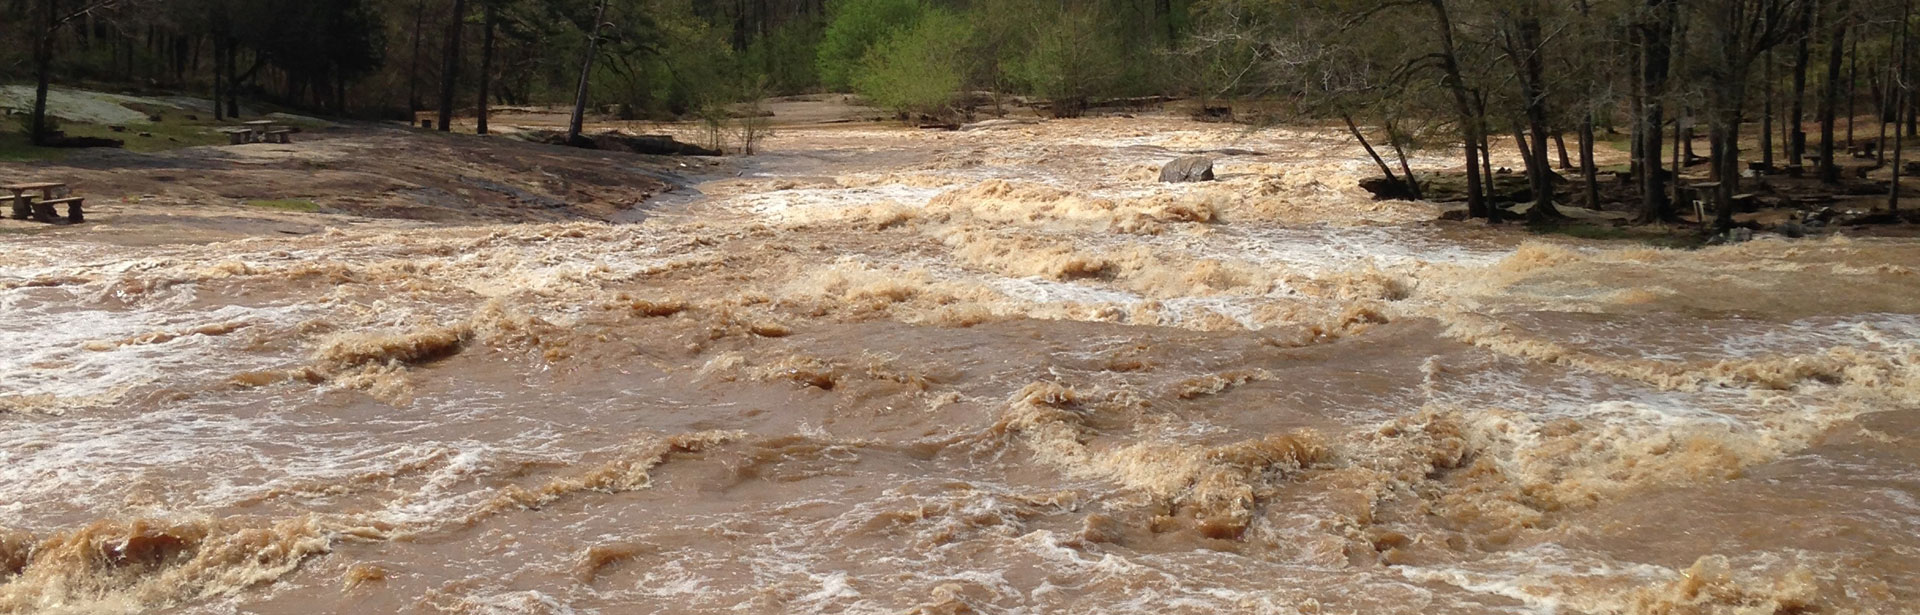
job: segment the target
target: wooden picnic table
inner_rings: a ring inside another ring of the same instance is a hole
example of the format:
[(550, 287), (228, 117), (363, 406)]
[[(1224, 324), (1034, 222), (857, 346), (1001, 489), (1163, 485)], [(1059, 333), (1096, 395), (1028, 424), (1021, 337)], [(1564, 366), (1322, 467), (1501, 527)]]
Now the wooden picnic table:
[[(56, 222), (54, 206), (62, 204), (68, 205), (67, 222), (78, 223), (85, 221), (82, 210), (83, 197), (55, 198), (55, 191), (66, 188), (67, 184), (59, 182), (29, 182), (0, 186), (0, 188), (12, 193), (12, 214), (15, 219), (24, 220), (31, 218), (43, 222)], [(41, 203), (33, 203), (31, 198), (25, 194), (33, 191), (41, 191)]]
[(248, 142), (270, 142), (291, 143), (289, 134), (293, 131), (275, 120), (254, 120), (241, 123), (250, 133)]
[(15, 219), (22, 220), (28, 219), (31, 215), (30, 206), (30, 198), (24, 194), (33, 191), (41, 191), (44, 201), (53, 199), (54, 191), (66, 187), (65, 183), (51, 182), (30, 182), (25, 183), (5, 185), (0, 187), (11, 192), (12, 215)]

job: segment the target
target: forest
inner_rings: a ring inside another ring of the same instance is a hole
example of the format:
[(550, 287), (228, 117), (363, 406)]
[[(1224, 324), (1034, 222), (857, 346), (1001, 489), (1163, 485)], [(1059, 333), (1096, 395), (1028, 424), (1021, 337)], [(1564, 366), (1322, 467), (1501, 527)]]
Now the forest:
[[(1509, 137), (1524, 154), (1528, 219), (1555, 218), (1555, 183), (1578, 182), (1572, 201), (1596, 204), (1603, 199), (1594, 149), (1624, 143), (1633, 163), (1611, 175), (1630, 183), (1639, 222), (1674, 220), (1685, 201), (1674, 172), (1704, 163), (1720, 227), (1729, 225), (1743, 176), (1778, 173), (1842, 182), (1838, 159), (1859, 151), (1890, 171), (1889, 200), (1898, 190), (1903, 134), (1916, 130), (1909, 0), (1477, 0), (1086, 0), (313, 0), (9, 0), (0, 6), (4, 40), (24, 42), (0, 49), (0, 80), (57, 84), (97, 83), (209, 93), (237, 112), (239, 99), (254, 99), (340, 116), (399, 118), (434, 109), (444, 129), (455, 114), (485, 116), (489, 106), (570, 104), (627, 119), (681, 119), (724, 115), (738, 101), (816, 92), (852, 92), (905, 118), (947, 122), (1023, 104), (1055, 116), (1076, 116), (1101, 106), (1174, 97), (1197, 99), (1208, 110), (1248, 123), (1323, 122), (1342, 126), (1363, 144), (1397, 195), (1424, 196), (1407, 158), (1414, 152), (1448, 150), (1464, 171), (1462, 198), (1472, 217), (1500, 219), (1490, 150)], [(38, 137), (46, 130), (36, 113), (23, 129)], [(1695, 152), (1694, 135), (1708, 137), (1704, 154)]]

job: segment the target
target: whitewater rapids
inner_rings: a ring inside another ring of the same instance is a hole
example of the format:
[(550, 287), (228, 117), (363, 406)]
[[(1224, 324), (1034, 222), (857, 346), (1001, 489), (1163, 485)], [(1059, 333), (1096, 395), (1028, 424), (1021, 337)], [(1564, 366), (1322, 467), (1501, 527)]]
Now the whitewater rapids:
[[(1356, 184), (1372, 164), (1333, 132), (1246, 129), (1165, 119), (1093, 119), (949, 134), (870, 127), (781, 129), (743, 175), (700, 183), (701, 198), (634, 224), (574, 223), (359, 228), (205, 244), (125, 245), (0, 233), (0, 563), (0, 613), (1361, 613), (1904, 614), (1920, 602), (1920, 242), (1835, 236), (1683, 251), (1621, 246), (1436, 221), (1433, 205), (1369, 200)], [(1216, 184), (1158, 185), (1158, 164), (1188, 152), (1222, 150)]]

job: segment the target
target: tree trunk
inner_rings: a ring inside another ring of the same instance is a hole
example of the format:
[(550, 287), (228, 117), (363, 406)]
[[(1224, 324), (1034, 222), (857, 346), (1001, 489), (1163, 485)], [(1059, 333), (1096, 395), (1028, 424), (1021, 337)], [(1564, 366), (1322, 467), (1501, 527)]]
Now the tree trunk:
[(410, 112), (417, 112), (423, 107), (422, 103), (418, 93), (419, 60), (421, 51), (425, 9), (426, 0), (416, 0), (413, 31), (413, 41), (408, 74), (408, 103)]
[(1686, 168), (1682, 150), (1679, 144), (1682, 138), (1681, 122), (1675, 121), (1673, 129), (1673, 137), (1674, 145), (1672, 149), (1671, 164), (1673, 171), (1673, 183), (1671, 187), (1671, 198), (1673, 202), (1680, 203), (1682, 199), (1680, 180), (1681, 172)]
[[(1835, 158), (1835, 121), (1839, 91), (1839, 79), (1848, 28), (1852, 20), (1849, 9), (1849, 0), (1838, 0), (1835, 20), (1830, 29), (1826, 76), (1822, 97), (1820, 129), (1822, 139), (1819, 151), (1819, 176), (1822, 181), (1829, 184), (1837, 184), (1841, 180)], [(1852, 143), (1852, 86), (1849, 85), (1848, 143)]]
[(1424, 198), (1419, 182), (1411, 170), (1408, 158), (1398, 133), (1392, 122), (1387, 122), (1389, 141), (1395, 151), (1403, 176), (1404, 183), (1415, 200)]
[(1563, 170), (1570, 170), (1574, 168), (1564, 140), (1564, 133), (1556, 131), (1552, 136), (1553, 140), (1558, 151), (1559, 159), (1559, 168)]
[(1584, 182), (1587, 206), (1592, 209), (1600, 209), (1597, 175), (1597, 167), (1594, 155), (1595, 140), (1593, 116), (1590, 112), (1582, 121), (1579, 134), (1580, 164)]
[[(1663, 127), (1663, 102), (1672, 52), (1671, 43), (1677, 15), (1676, 0), (1647, 0), (1648, 14), (1654, 16), (1654, 20), (1639, 25), (1642, 54), (1640, 73), (1642, 104), (1637, 120), (1643, 137), (1640, 151), (1642, 200), (1638, 221), (1648, 223), (1665, 220), (1672, 215), (1662, 174), (1661, 149), (1661, 131)], [(1677, 174), (1681, 167), (1676, 164), (1673, 171)], [(1676, 156), (1680, 146), (1676, 141)]]
[[(1484, 192), (1483, 197), (1488, 204), (1488, 217), (1490, 221), (1498, 222), (1500, 212), (1493, 202), (1496, 188), (1495, 179), (1495, 168), (1491, 162), (1491, 147), (1489, 131), (1482, 130), (1480, 134), (1479, 147), (1480, 169), (1483, 181), (1482, 188)], [(1484, 117), (1482, 127), (1485, 128)]]
[[(1897, 133), (1893, 146), (1891, 162), (1891, 177), (1888, 198), (1888, 207), (1890, 211), (1898, 211), (1899, 205), (1898, 201), (1902, 176), (1902, 159), (1904, 139), (1899, 139)], [(1897, 100), (1908, 97), (1907, 88), (1896, 88), (1895, 96)]]
[[(1628, 97), (1629, 127), (1629, 177), (1643, 186), (1645, 170), (1642, 165), (1646, 157), (1643, 152), (1643, 146), (1646, 140), (1644, 118), (1646, 108), (1646, 97), (1644, 93), (1644, 81), (1640, 76), (1641, 68), (1647, 64), (1645, 50), (1646, 46), (1641, 39), (1641, 27), (1631, 26), (1625, 29), (1627, 41), (1631, 48), (1631, 62)], [(1591, 121), (1594, 115), (1590, 112), (1587, 120)]]
[(1531, 180), (1532, 168), (1534, 161), (1532, 154), (1532, 149), (1527, 140), (1524, 127), (1520, 122), (1512, 121), (1510, 127), (1517, 151), (1523, 162), (1523, 169), (1528, 173)]
[(607, 6), (607, 0), (601, 0), (596, 11), (596, 17), (589, 36), (589, 40), (577, 86), (575, 103), (570, 120), (567, 139), (570, 144), (578, 141), (582, 132), (592, 67), (597, 53), (597, 45)]
[(1349, 113), (1342, 112), (1341, 116), (1352, 135), (1364, 149), (1389, 181), (1400, 184), (1405, 188), (1405, 183), (1398, 178), (1383, 159), (1371, 145), (1359, 129)]
[(213, 42), (214, 71), (212, 104), (215, 121), (224, 121), (226, 117), (223, 101), (225, 88), (229, 87), (225, 81), (224, 49), (221, 42), (223, 38), (216, 35)]
[(1787, 120), (1790, 128), (1786, 144), (1786, 152), (1789, 168), (1800, 169), (1805, 156), (1806, 136), (1804, 129), (1804, 103), (1807, 73), (1810, 60), (1810, 42), (1814, 28), (1813, 20), (1818, 14), (1819, 0), (1805, 0), (1802, 6), (1802, 12), (1796, 23), (1798, 32), (1795, 54), (1792, 91)]
[(1682, 132), (1676, 136), (1676, 145), (1684, 150), (1684, 154), (1682, 166), (1676, 166), (1675, 170), (1677, 174), (1684, 166), (1693, 164), (1694, 160), (1699, 158), (1694, 151), (1694, 143), (1696, 139), (1694, 110), (1689, 108), (1683, 110), (1683, 116), (1677, 119), (1676, 125)]
[[(1855, 138), (1855, 117), (1857, 113), (1857, 100), (1856, 96), (1857, 84), (1858, 42), (1859, 36), (1854, 36), (1847, 43), (1849, 49), (1847, 61), (1848, 67), (1848, 84), (1846, 96), (1847, 106), (1846, 144), (1851, 148)], [(1844, 19), (1839, 31), (1840, 35), (1844, 37), (1849, 19)], [(1832, 120), (1828, 119), (1823, 129), (1830, 132)], [(1840, 42), (1837, 38), (1833, 43), (1834, 47), (1840, 47)], [(1833, 67), (1829, 67), (1829, 79), (1832, 78)], [(1826, 104), (1831, 105), (1830, 94)], [(1844, 9), (1846, 0), (1841, 0)], [(1826, 112), (1831, 115), (1831, 108)]]
[(223, 35), (225, 39), (225, 64), (227, 72), (226, 102), (227, 108), (227, 118), (236, 119), (240, 117), (238, 98), (239, 81), (237, 73), (237, 40), (230, 35)]
[(489, 0), (484, 8), (485, 18), (482, 54), (479, 77), (478, 97), (476, 111), (476, 133), (482, 135), (488, 134), (488, 105), (489, 87), (497, 14), (497, 4)]
[[(1893, 52), (1899, 54), (1896, 63), (1895, 75), (1902, 76), (1906, 74), (1909, 48), (1908, 23), (1910, 16), (1911, 0), (1902, 0), (1902, 10), (1899, 31), (1898, 43)], [(1888, 199), (1888, 207), (1890, 211), (1898, 211), (1903, 147), (1904, 139), (1900, 139), (1896, 133), (1892, 159), (1891, 178)], [(1896, 110), (1901, 109), (1905, 98), (1911, 96), (1909, 87), (1896, 81), (1890, 87), (1895, 90)]]
[(466, 0), (454, 0), (452, 12), (447, 29), (447, 39), (445, 49), (437, 129), (443, 132), (450, 132), (453, 116), (460, 64), (461, 38), (466, 11)]
[(1734, 203), (1732, 198), (1738, 189), (1735, 180), (1738, 176), (1738, 128), (1737, 121), (1716, 120), (1710, 130), (1714, 144), (1712, 155), (1712, 164), (1718, 177), (1715, 200), (1718, 207), (1715, 229), (1731, 229)]
[[(1893, 84), (1897, 78), (1895, 71), (1895, 61), (1890, 52), (1884, 73), (1881, 98), (1878, 102), (1879, 130), (1876, 149), (1876, 160), (1878, 166), (1884, 166), (1886, 159), (1887, 131), (1889, 124), (1892, 119), (1888, 117), (1890, 108), (1893, 104), (1893, 95), (1896, 88)], [(1890, 44), (1890, 48), (1898, 45), (1897, 30), (1890, 30), (1889, 35), (1895, 37), (1894, 42)]]
[[(1920, 117), (1916, 117), (1915, 111), (1920, 108), (1920, 99), (1909, 94), (1900, 96), (1907, 102), (1903, 106), (1906, 119), (1906, 137), (1913, 137), (1920, 134)], [(1906, 83), (1913, 76), (1907, 75), (1903, 78), (1902, 83)], [(1911, 89), (1910, 87), (1902, 85), (1903, 89)], [(1907, 59), (1903, 58), (1901, 63), (1905, 64)], [(1904, 75), (1906, 70), (1902, 68)]]
[[(1774, 79), (1772, 54), (1770, 49), (1763, 57), (1763, 98), (1760, 139), (1759, 145), (1762, 155), (1762, 164), (1770, 170), (1774, 167), (1773, 137), (1772, 133), (1774, 126), (1773, 120), (1774, 100), (1773, 83)], [(1791, 150), (1790, 138), (1785, 145)]]
[(36, 82), (35, 99), (32, 111), (30, 141), (36, 145), (48, 145), (52, 140), (52, 131), (46, 116), (48, 96), (50, 85), (53, 50), (53, 36), (56, 24), (57, 8), (55, 0), (44, 0), (40, 4), (43, 15), (42, 23), (44, 28), (34, 40), (34, 59)]

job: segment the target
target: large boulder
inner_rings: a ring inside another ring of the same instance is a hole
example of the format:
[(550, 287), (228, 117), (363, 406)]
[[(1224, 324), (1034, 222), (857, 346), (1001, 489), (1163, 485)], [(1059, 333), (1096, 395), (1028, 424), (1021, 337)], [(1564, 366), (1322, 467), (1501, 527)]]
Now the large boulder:
[(1214, 161), (1210, 158), (1203, 156), (1185, 156), (1172, 161), (1163, 167), (1160, 177), (1160, 182), (1173, 183), (1179, 183), (1213, 181), (1215, 177), (1213, 170)]

